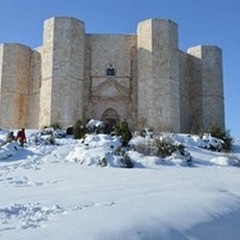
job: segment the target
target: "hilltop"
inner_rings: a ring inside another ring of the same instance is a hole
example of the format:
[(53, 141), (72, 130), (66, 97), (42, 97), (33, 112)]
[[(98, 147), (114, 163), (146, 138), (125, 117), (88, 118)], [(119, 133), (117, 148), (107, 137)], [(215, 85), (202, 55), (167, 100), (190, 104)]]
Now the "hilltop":
[[(31, 239), (40, 240), (43, 236), (45, 240), (94, 239), (102, 240), (135, 239), (161, 240), (172, 239), (237, 240), (240, 235), (240, 192), (239, 188), (240, 178), (239, 160), (240, 156), (240, 142), (235, 142), (231, 153), (225, 153), (207, 150), (209, 144), (218, 144), (217, 140), (207, 135), (203, 138), (193, 135), (165, 133), (158, 136), (164, 138), (177, 145), (185, 145), (184, 153), (177, 151), (167, 157), (154, 156), (148, 148), (139, 152), (139, 146), (146, 144), (150, 147), (151, 137), (135, 135), (127, 148), (121, 148), (121, 141), (118, 137), (101, 134), (90, 134), (84, 139), (77, 140), (69, 136), (54, 139), (52, 143), (47, 135), (43, 135), (38, 139), (39, 132), (27, 130), (28, 142), (23, 149), (15, 142), (2, 145), (0, 149), (0, 238), (4, 240), (18, 239), (25, 240)], [(1, 130), (0, 139), (4, 141), (7, 131)], [(131, 166), (124, 159), (131, 160)], [(149, 155), (143, 151), (149, 151)]]

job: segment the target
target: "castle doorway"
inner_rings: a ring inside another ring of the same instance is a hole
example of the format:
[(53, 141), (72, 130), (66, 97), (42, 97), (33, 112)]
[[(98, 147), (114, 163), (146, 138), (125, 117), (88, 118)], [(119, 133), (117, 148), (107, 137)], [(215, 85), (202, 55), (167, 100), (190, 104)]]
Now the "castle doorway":
[(102, 119), (105, 124), (109, 127), (109, 130), (112, 130), (115, 126), (117, 123), (119, 119), (119, 117), (117, 111), (112, 108), (107, 108), (109, 109), (105, 110), (102, 116)]

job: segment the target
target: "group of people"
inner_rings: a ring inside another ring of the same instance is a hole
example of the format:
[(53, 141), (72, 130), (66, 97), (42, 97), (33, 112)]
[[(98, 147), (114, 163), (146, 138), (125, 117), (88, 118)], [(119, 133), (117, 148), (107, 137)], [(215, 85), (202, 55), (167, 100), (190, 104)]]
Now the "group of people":
[(26, 143), (26, 137), (25, 130), (23, 127), (22, 129), (18, 131), (17, 135), (15, 138), (14, 132), (10, 132), (7, 137), (7, 142), (10, 142), (15, 141), (19, 142), (20, 146), (23, 147), (24, 147), (24, 143)]

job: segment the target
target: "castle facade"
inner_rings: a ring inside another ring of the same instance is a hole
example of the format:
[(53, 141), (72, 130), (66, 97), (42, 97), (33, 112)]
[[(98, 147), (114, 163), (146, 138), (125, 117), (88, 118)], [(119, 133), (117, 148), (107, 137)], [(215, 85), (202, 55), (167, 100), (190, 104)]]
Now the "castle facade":
[(187, 132), (194, 128), (201, 127), (207, 128), (214, 124), (224, 129), (224, 100), (223, 89), (222, 56), (221, 49), (215, 46), (198, 46), (190, 48), (187, 53), (178, 49), (178, 25), (171, 20), (159, 19), (150, 19), (139, 23), (137, 27), (137, 33), (132, 35), (113, 35), (91, 34), (86, 33), (84, 23), (74, 18), (66, 17), (54, 17), (44, 21), (43, 45), (35, 49), (21, 44), (0, 44), (0, 127), (15, 128), (38, 128), (56, 123), (63, 127), (67, 127), (80, 119), (84, 121), (92, 118), (107, 121), (110, 125), (120, 120), (126, 119), (132, 129), (141, 129), (145, 127), (151, 127), (156, 131)]

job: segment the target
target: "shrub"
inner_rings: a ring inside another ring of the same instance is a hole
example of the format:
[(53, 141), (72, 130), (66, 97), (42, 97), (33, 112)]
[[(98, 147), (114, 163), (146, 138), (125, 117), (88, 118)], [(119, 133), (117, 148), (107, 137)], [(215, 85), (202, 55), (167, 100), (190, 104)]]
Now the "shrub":
[(107, 161), (105, 157), (104, 158), (98, 161), (98, 165), (102, 167), (106, 167), (107, 165)]
[(74, 125), (73, 128), (73, 134), (75, 139), (79, 139), (84, 138), (84, 137), (87, 132), (87, 128), (86, 127), (81, 120), (77, 120)]
[(230, 132), (229, 130), (223, 130), (219, 127), (215, 125), (214, 125), (210, 127), (210, 131), (209, 131), (212, 137), (214, 137), (222, 140), (223, 142), (222, 147), (222, 151), (226, 152), (230, 152), (232, 147), (233, 142), (233, 138), (231, 137)]
[(143, 143), (135, 145), (134, 148), (136, 151), (146, 156), (151, 155), (156, 155), (155, 147), (149, 142), (145, 143)]
[(177, 151), (177, 146), (173, 144), (167, 139), (163, 138), (164, 139), (156, 139), (154, 142), (154, 144), (156, 148), (156, 155), (164, 158), (170, 156), (176, 151)]
[(115, 133), (117, 136), (121, 136), (122, 145), (125, 146), (127, 146), (132, 137), (132, 134), (129, 128), (128, 124), (126, 120), (124, 120), (124, 121), (120, 123), (115, 126)]
[(133, 168), (133, 164), (131, 160), (131, 159), (127, 153), (125, 153), (121, 159), (120, 160), (120, 161), (123, 165), (123, 167), (128, 168)]
[(107, 123), (105, 123), (101, 125), (96, 128), (96, 133), (99, 134), (111, 134), (112, 130), (113, 127)]

